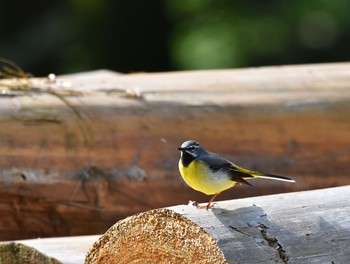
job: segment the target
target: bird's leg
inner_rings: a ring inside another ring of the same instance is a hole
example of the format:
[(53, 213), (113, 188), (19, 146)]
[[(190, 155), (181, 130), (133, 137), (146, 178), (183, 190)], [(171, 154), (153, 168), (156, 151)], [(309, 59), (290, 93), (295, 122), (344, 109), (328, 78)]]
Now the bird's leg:
[(204, 206), (198, 205), (195, 206), (199, 209), (205, 209), (207, 210), (213, 207), (214, 204), (211, 203), (213, 202), (215, 198), (219, 193), (216, 193), (210, 200), (208, 204)]

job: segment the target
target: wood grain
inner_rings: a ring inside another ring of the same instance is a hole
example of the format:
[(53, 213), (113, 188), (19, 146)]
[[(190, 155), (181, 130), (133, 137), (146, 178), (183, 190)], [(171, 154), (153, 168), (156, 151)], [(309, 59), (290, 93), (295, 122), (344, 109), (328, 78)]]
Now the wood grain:
[[(350, 228), (348, 195), (350, 190), (350, 186), (303, 192), (257, 197), (219, 202), (211, 210), (201, 210), (191, 205), (183, 205), (150, 211), (127, 218), (117, 223), (102, 236), (92, 247), (87, 255), (86, 263), (101, 263), (100, 260), (118, 259), (122, 263), (127, 263), (131, 259), (136, 262), (146, 262), (155, 252), (162, 251), (160, 261), (171, 262), (175, 254), (182, 263), (221, 263), (222, 259), (214, 261), (206, 259), (214, 256), (213, 250), (221, 252), (228, 263), (348, 263), (350, 259), (350, 248), (346, 246), (350, 240)], [(201, 234), (209, 234), (214, 239), (215, 243), (210, 240), (201, 241)], [(184, 245), (181, 250), (173, 248), (167, 250), (167, 245)], [(206, 249), (199, 255), (195, 255), (198, 250)], [(129, 250), (137, 245), (137, 250)], [(192, 231), (196, 226), (198, 231)]]
[[(288, 176), (296, 180), (296, 185), (261, 180), (252, 182), (255, 188), (237, 187), (220, 194), (219, 199), (228, 199), (275, 193), (322, 188), (350, 184), (348, 173), (350, 157), (350, 63), (307, 65), (226, 70), (160, 73), (118, 74), (107, 71), (101, 71), (58, 77), (56, 83), (50, 83), (47, 78), (29, 79), (34, 87), (48, 87), (61, 93), (82, 115), (84, 122), (78, 122), (73, 112), (56, 97), (41, 93), (28, 93), (6, 90), (8, 83), (16, 80), (1, 80), (0, 137), (0, 206), (2, 214), (0, 221), (0, 239), (10, 239), (68, 235), (80, 235), (103, 232), (114, 222), (134, 213), (195, 200), (202, 202), (208, 201), (209, 197), (192, 190), (183, 183), (177, 168), (179, 154), (175, 149), (186, 139), (196, 139), (207, 149), (222, 154), (241, 166), (256, 170)], [(84, 124), (86, 135), (81, 131)]]

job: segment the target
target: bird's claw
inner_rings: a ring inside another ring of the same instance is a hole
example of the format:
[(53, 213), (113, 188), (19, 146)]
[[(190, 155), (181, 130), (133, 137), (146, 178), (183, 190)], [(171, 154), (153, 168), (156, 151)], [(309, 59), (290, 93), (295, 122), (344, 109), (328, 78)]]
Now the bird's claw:
[(213, 208), (215, 204), (218, 204), (216, 203), (209, 203), (206, 205), (199, 205), (199, 203), (195, 201), (191, 201), (191, 199), (188, 204), (189, 205), (195, 206), (198, 209), (205, 209), (207, 210)]

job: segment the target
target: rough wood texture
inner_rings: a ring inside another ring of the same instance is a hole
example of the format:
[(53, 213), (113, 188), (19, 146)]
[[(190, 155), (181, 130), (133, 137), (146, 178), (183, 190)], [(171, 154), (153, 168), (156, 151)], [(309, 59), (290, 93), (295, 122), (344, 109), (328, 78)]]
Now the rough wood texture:
[(120, 221), (106, 232), (94, 245), (87, 255), (85, 262), (90, 264), (145, 263), (225, 263), (225, 260), (215, 241), (206, 231), (184, 217), (170, 210), (164, 209), (158, 209), (139, 214)]
[(200, 210), (191, 205), (170, 207), (166, 209), (154, 210), (127, 218), (117, 223), (102, 236), (93, 246), (87, 254), (86, 263), (142, 263), (154, 260), (158, 256), (160, 261), (173, 263), (179, 261), (183, 263), (222, 263), (221, 251), (228, 263), (349, 263), (350, 259), (350, 226), (349, 212), (350, 208), (348, 201), (350, 186), (340, 187), (313, 191), (266, 196), (219, 202), (211, 210)]
[[(60, 261), (60, 263), (67, 264), (83, 264), (85, 256), (88, 250), (97, 239), (99, 239), (100, 235), (91, 235), (89, 236), (60, 237), (33, 239), (4, 242), (0, 242), (0, 248), (12, 243), (25, 245), (28, 249), (35, 249), (46, 255), (54, 258)], [(30, 262), (28, 263), (32, 264), (35, 262)], [(9, 262), (12, 264), (14, 262)], [(15, 252), (19, 252), (18, 250)]]
[(8, 244), (0, 244), (0, 263), (3, 264), (60, 264), (60, 262), (53, 258), (46, 256), (40, 252), (33, 248), (19, 243), (10, 243)]
[(119, 75), (111, 72), (100, 72), (58, 77), (57, 81), (53, 83), (44, 78), (30, 80), (35, 87), (50, 87), (62, 93), (81, 112), (85, 123), (85, 139), (81, 129), (82, 125), (67, 107), (55, 97), (36, 93), (29, 96), (20, 91), (12, 92), (1, 86), (0, 133), (0, 239), (13, 239), (49, 236), (78, 235), (103, 232), (115, 221), (137, 212), (177, 204), (185, 203), (189, 200), (208, 201), (208, 197), (190, 189), (183, 182), (177, 170), (179, 154), (176, 149), (184, 140), (195, 139), (208, 149), (222, 154), (239, 164), (249, 168), (288, 176), (296, 180), (298, 184), (287, 184), (265, 181), (253, 182), (254, 188), (238, 187), (221, 194), (217, 199), (228, 199), (273, 193), (320, 188), (350, 184), (348, 173), (350, 136), (350, 63), (257, 68), (250, 69)]

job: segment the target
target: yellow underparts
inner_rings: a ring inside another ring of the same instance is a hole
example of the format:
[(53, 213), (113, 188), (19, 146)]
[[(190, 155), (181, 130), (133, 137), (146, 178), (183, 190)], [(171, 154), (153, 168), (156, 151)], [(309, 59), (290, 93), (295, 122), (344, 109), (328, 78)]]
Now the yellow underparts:
[(236, 183), (223, 173), (218, 173), (212, 174), (207, 166), (201, 161), (193, 161), (186, 167), (183, 166), (181, 160), (179, 162), (179, 167), (180, 173), (185, 182), (192, 188), (208, 195), (212, 195), (221, 192), (234, 186)]

